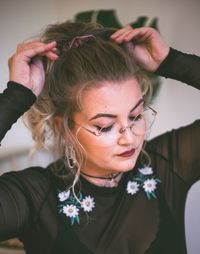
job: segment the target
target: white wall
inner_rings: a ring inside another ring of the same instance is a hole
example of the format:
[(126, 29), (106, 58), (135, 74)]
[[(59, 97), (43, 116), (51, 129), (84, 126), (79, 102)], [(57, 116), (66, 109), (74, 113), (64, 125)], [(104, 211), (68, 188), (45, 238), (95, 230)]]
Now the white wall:
[[(121, 1), (107, 0), (96, 1), (92, 0), (75, 0), (71, 1), (67, 0), (36, 0), (32, 1), (22, 0), (2, 0), (0, 11), (0, 25), (1, 41), (0, 46), (1, 50), (0, 69), (0, 87), (2, 91), (5, 88), (8, 77), (7, 60), (15, 49), (17, 43), (31, 36), (36, 34), (47, 24), (52, 23), (57, 20), (62, 21), (69, 19), (73, 19), (74, 14), (81, 11), (95, 9), (115, 9), (120, 22), (124, 25), (131, 22), (135, 21), (138, 16), (146, 15), (150, 18), (158, 17), (160, 31), (167, 42), (171, 46), (184, 51), (200, 55), (200, 35), (199, 31), (200, 21), (199, 13), (200, 9), (200, 1), (198, 0), (139, 0), (125, 0)], [(152, 137), (171, 129), (187, 124), (195, 119), (200, 117), (200, 93), (196, 90), (173, 80), (164, 80), (159, 96), (155, 102), (155, 108), (159, 113), (151, 134)], [(30, 134), (19, 120), (8, 133), (2, 143), (1, 153), (6, 152), (11, 149), (18, 149), (22, 147), (30, 146), (31, 142)]]

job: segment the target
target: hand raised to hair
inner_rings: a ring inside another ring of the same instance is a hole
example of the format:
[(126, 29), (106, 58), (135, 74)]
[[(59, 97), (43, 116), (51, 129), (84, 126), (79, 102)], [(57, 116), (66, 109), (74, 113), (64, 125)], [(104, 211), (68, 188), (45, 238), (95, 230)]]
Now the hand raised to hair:
[(152, 72), (156, 71), (156, 70), (168, 54), (169, 52), (169, 48), (160, 35), (155, 29), (147, 27), (138, 28), (134, 29), (129, 25), (123, 28), (116, 31), (111, 37), (116, 43), (126, 43), (127, 46), (129, 50), (133, 55), (139, 64), (146, 70)]
[(55, 53), (56, 48), (56, 42), (51, 42), (46, 44), (38, 40), (36, 40), (31, 42), (19, 44), (17, 47), (16, 53), (9, 59), (9, 77), (10, 81), (14, 81), (30, 89), (37, 97), (41, 93), (44, 83), (45, 79), (44, 70), (41, 58), (42, 55), (53, 61), (58, 59), (58, 57)]

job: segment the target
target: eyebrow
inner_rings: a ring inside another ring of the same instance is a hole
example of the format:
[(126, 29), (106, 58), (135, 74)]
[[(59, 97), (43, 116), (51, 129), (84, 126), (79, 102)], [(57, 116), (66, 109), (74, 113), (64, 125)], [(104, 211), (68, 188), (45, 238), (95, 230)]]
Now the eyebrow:
[[(102, 117), (116, 118), (118, 116), (116, 115), (104, 113), (100, 113), (98, 114), (93, 117), (89, 119), (89, 121)], [(137, 103), (131, 110), (130, 113), (132, 113), (140, 104), (144, 102), (144, 100), (142, 97)]]

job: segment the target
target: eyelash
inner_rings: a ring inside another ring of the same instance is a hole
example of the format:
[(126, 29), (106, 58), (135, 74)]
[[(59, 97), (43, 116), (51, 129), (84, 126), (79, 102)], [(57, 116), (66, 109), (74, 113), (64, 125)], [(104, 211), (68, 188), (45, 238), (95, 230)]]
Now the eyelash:
[[(111, 125), (106, 127), (96, 126), (95, 127), (99, 130), (97, 131), (105, 132), (109, 132), (112, 128), (114, 124)], [(140, 114), (136, 116), (132, 116), (128, 118), (132, 121), (135, 120), (137, 120), (135, 121), (141, 120), (142, 116), (142, 114)]]
[(99, 131), (104, 132), (108, 132), (112, 129), (113, 125), (112, 125), (105, 127), (95, 126), (98, 130)]
[(133, 120), (137, 121), (142, 119), (143, 115), (141, 114), (136, 115), (138, 116), (133, 116), (129, 118), (132, 120)]

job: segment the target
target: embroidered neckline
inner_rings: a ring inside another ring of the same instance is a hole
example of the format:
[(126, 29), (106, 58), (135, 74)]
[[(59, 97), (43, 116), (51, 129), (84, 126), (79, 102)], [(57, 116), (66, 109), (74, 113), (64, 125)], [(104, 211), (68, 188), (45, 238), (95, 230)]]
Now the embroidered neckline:
[[(58, 191), (59, 206), (58, 204), (59, 213), (65, 214), (71, 221), (71, 224), (77, 223), (80, 224), (80, 219), (79, 214), (82, 209), (86, 213), (92, 212), (95, 207), (94, 197), (89, 195), (85, 196), (80, 192), (76, 197), (74, 194), (71, 187), (68, 191)], [(131, 176), (130, 176), (126, 186), (126, 191), (128, 195), (134, 195), (140, 190), (144, 191), (149, 201), (153, 198), (157, 198), (155, 192), (157, 188), (157, 184), (161, 182), (160, 179), (156, 178), (153, 171), (151, 167), (145, 165), (143, 168), (140, 168), (135, 171), (131, 172)]]
[(58, 206), (59, 210), (59, 213), (63, 213), (64, 214), (71, 219), (71, 224), (77, 223), (80, 224), (79, 212), (81, 209), (86, 213), (90, 212), (94, 209), (95, 205), (94, 198), (89, 195), (84, 197), (82, 193), (80, 192), (78, 196), (76, 198), (71, 189), (67, 190), (69, 191), (58, 192), (58, 196), (60, 203)]
[(148, 199), (150, 200), (153, 198), (157, 198), (155, 193), (156, 187), (157, 189), (157, 184), (161, 182), (161, 180), (155, 177), (154, 173), (151, 167), (147, 166), (142, 167), (144, 168), (139, 168), (137, 171), (137, 173), (131, 176), (131, 180), (128, 181), (126, 189), (127, 193), (131, 195), (135, 195), (140, 189), (143, 189)]

